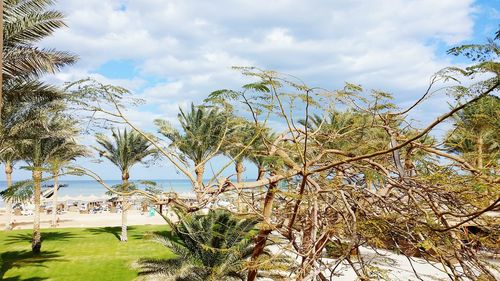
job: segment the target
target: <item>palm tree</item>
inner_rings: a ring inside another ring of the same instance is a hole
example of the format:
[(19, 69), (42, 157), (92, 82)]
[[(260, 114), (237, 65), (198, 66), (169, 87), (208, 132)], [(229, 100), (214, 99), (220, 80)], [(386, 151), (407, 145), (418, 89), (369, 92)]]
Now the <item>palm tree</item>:
[(155, 123), (159, 128), (159, 132), (172, 141), (171, 146), (176, 148), (194, 163), (196, 176), (196, 184), (195, 191), (199, 196), (203, 183), (203, 176), (206, 162), (220, 151), (225, 136), (230, 134), (231, 130), (228, 125), (228, 116), (216, 108), (196, 107), (191, 103), (190, 111), (186, 113), (181, 109), (178, 115), (178, 119), (182, 128), (182, 133), (175, 129), (167, 122), (163, 120), (156, 120)]
[[(1, 27), (3, 36), (1, 41), (2, 51), (2, 59), (0, 60), (2, 68), (0, 96), (0, 143), (14, 141), (27, 147), (34, 146), (40, 147), (42, 141), (37, 141), (37, 137), (24, 139), (15, 134), (26, 135), (25, 131), (33, 131), (40, 119), (42, 112), (53, 112), (56, 104), (54, 101), (62, 99), (62, 93), (56, 88), (36, 80), (47, 73), (54, 73), (64, 66), (76, 62), (76, 56), (51, 49), (36, 48), (36, 43), (49, 36), (56, 30), (64, 26), (64, 16), (59, 12), (48, 9), (55, 2), (51, 0), (2, 0), (1, 5), (2, 10)], [(39, 251), (41, 246), (36, 240), (40, 238), (35, 224), (33, 246), (34, 251)], [(10, 171), (10, 165), (6, 165), (6, 172)], [(38, 171), (33, 170), (33, 176), (38, 175)], [(40, 187), (35, 185), (35, 190)]]
[[(129, 187), (129, 171), (131, 167), (138, 163), (142, 163), (145, 158), (157, 152), (157, 150), (153, 148), (152, 144), (141, 135), (135, 131), (128, 131), (125, 128), (123, 131), (112, 129), (112, 140), (102, 134), (96, 134), (96, 140), (100, 147), (101, 148), (95, 148), (99, 153), (99, 154), (107, 159), (120, 169), (121, 173), (122, 181), (121, 191), (127, 192)], [(127, 210), (129, 207), (125, 196), (122, 196), (122, 233), (120, 239), (123, 243), (128, 240), (127, 233)]]
[(261, 134), (252, 144), (251, 148), (249, 152), (248, 159), (257, 166), (258, 172), (256, 180), (260, 180), (265, 175), (267, 168), (271, 165), (278, 159), (269, 156), (269, 152), (270, 144), (277, 138), (274, 132), (268, 128), (261, 128), (260, 130)]
[[(240, 218), (233, 216), (230, 212), (221, 210), (210, 210), (207, 215), (187, 214), (177, 211), (179, 222), (175, 224), (165, 217), (172, 230), (172, 236), (163, 236), (155, 235), (153, 239), (176, 253), (176, 258), (166, 260), (162, 259), (144, 259), (139, 262), (142, 267), (141, 275), (155, 275), (170, 280), (204, 280), (245, 280), (245, 269), (248, 259), (251, 255), (253, 247), (252, 237), (255, 233), (256, 220), (249, 218)], [(289, 268), (289, 260), (282, 256), (278, 256), (269, 261), (269, 267), (276, 270), (284, 267)], [(279, 279), (279, 275), (275, 274), (274, 280)], [(271, 254), (266, 251), (267, 258)]]
[[(0, 158), (1, 162), (5, 165), (5, 170), (7, 189), (8, 190), (12, 188), (12, 177), (13, 167), (15, 162), (19, 160), (19, 155), (14, 144), (10, 143), (6, 144), (7, 143), (2, 143), (2, 150), (0, 153)], [(12, 220), (12, 203), (11, 199), (6, 198), (5, 203), (6, 201), (6, 220), (5, 229), (10, 231)]]
[(449, 131), (445, 139), (445, 144), (449, 151), (462, 154), (466, 160), (470, 161), (478, 169), (488, 168), (486, 169), (498, 168), (498, 162), (500, 158), (500, 110), (500, 98), (492, 95), (489, 95), (468, 106), (454, 116), (454, 128)]
[(255, 135), (257, 132), (255, 125), (246, 120), (241, 118), (234, 117), (230, 120), (231, 122), (232, 132), (224, 142), (222, 150), (224, 154), (230, 157), (235, 163), (235, 167), (237, 182), (242, 182), (242, 175), (244, 171), (243, 161), (249, 157), (251, 149), (253, 144), (256, 140)]
[(298, 122), (305, 127), (311, 132), (321, 131), (315, 137), (324, 148), (335, 149), (341, 149), (347, 151), (351, 151), (354, 153), (367, 153), (365, 146), (360, 146), (359, 143), (366, 143), (366, 140), (370, 140), (371, 143), (376, 143), (376, 148), (386, 146), (388, 142), (387, 133), (383, 130), (377, 127), (373, 126), (373, 118), (369, 115), (361, 112), (353, 111), (333, 111), (326, 115), (326, 119), (316, 114), (309, 117), (307, 121), (303, 119)]
[(69, 53), (50, 49), (39, 48), (34, 45), (45, 38), (50, 36), (57, 30), (66, 26), (64, 22), (64, 16), (60, 11), (50, 10), (50, 6), (56, 2), (52, 0), (4, 0), (4, 37), (3, 60), (4, 58), (3, 74), (5, 80), (21, 78), (27, 80), (35, 79), (46, 73), (55, 73), (61, 68), (76, 61), (76, 56)]
[(57, 224), (57, 201), (59, 185), (59, 175), (61, 170), (71, 161), (79, 157), (88, 156), (88, 151), (85, 146), (79, 145), (73, 140), (69, 140), (61, 145), (54, 152), (49, 160), (48, 166), (51, 172), (54, 183), (54, 192), (52, 196), (53, 201), (51, 226), (56, 228)]
[[(243, 118), (234, 117), (229, 121), (231, 122), (232, 132), (224, 142), (222, 150), (224, 154), (232, 159), (235, 164), (236, 180), (238, 183), (242, 182), (244, 167), (244, 160), (256, 161), (261, 160), (257, 155), (259, 147), (262, 143), (262, 135), (268, 131), (256, 126), (255, 124)], [(238, 194), (237, 193), (236, 204), (238, 211), (242, 211), (242, 205), (241, 198), (246, 194), (242, 192)], [(263, 166), (261, 166), (259, 170), (260, 171), (264, 170)], [(252, 201), (254, 198), (252, 190)]]
[(12, 168), (15, 158), (19, 160), (25, 160), (26, 154), (29, 160), (34, 150), (29, 147), (35, 145), (34, 139), (41, 138), (51, 137), (52, 132), (48, 129), (47, 120), (51, 120), (48, 116), (64, 109), (64, 105), (61, 101), (64, 97), (64, 95), (58, 88), (35, 81), (32, 81), (17, 85), (13, 84), (8, 87), (4, 84), (4, 89), (8, 89), (4, 97), (3, 118), (0, 128), (0, 147), (3, 157), (3, 161), (6, 166), (7, 179), (11, 178)]
[(26, 84), (29, 88), (33, 86), (33, 82), (44, 74), (49, 73), (54, 73), (64, 66), (74, 63), (77, 58), (73, 55), (66, 52), (57, 51), (52, 49), (45, 49), (36, 47), (35, 44), (45, 38), (52, 35), (54, 31), (65, 26), (63, 13), (48, 9), (56, 1), (48, 0), (3, 0), (3, 15), (2, 19), (3, 29), (2, 51), (3, 55), (2, 66), (3, 71), (2, 90), (0, 96), (0, 105), (1, 121), (3, 118), (3, 107), (6, 103), (5, 96), (9, 95), (13, 88), (19, 88)]
[[(1, 112), (2, 114), (3, 102), (3, 67), (4, 63), (3, 56), (4, 55), (0, 56), (0, 69), (2, 69), (2, 73), (0, 75), (0, 125), (1, 123), (2, 117)], [(3, 20), (4, 8), (3, 1), (1, 1), (0, 4), (0, 13), (3, 17), (0, 17), (0, 31), (2, 35), (2, 38), (0, 38), (0, 49), (3, 55), (4, 43), (3, 35), (4, 31), (4, 18)]]
[(65, 26), (62, 13), (48, 9), (55, 2), (51, 0), (2, 0), (3, 13), (2, 22), (2, 30), (3, 34), (2, 41), (2, 88), (0, 92), (0, 119), (1, 131), (0, 138), (1, 143), (12, 137), (12, 127), (24, 123), (24, 127), (30, 128), (30, 122), (38, 118), (38, 112), (47, 110), (47, 106), (52, 106), (53, 101), (62, 98), (62, 93), (56, 88), (36, 80), (48, 73), (54, 73), (64, 66), (76, 62), (76, 56), (52, 49), (36, 48), (36, 43), (49, 36), (58, 29)]
[(40, 214), (41, 184), (44, 168), (58, 151), (70, 141), (71, 141), (78, 132), (75, 126), (75, 121), (59, 114), (55, 114), (51, 115), (46, 113), (41, 113), (42, 120), (38, 120), (36, 123), (32, 123), (33, 127), (23, 133), (23, 137), (19, 139), (17, 144), (19, 149), (21, 158), (27, 162), (32, 172), (34, 207), (35, 205), (34, 216), (32, 246), (32, 250), (34, 254), (39, 254), (41, 250)]

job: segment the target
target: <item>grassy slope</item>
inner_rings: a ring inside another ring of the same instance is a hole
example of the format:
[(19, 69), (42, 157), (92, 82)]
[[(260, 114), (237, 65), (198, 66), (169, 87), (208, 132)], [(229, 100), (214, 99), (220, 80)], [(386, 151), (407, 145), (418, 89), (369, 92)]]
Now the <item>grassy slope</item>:
[(167, 226), (131, 226), (129, 230), (129, 242), (120, 244), (118, 237), (121, 229), (117, 227), (99, 228), (86, 228), (46, 229), (42, 230), (42, 255), (38, 257), (33, 257), (30, 252), (31, 248), (30, 239), (32, 230), (0, 231), (0, 280), (29, 280), (33, 281), (40, 280), (133, 280), (137, 275), (137, 270), (131, 269), (134, 262), (141, 258), (161, 258), (173, 257), (170, 252), (158, 244), (143, 238), (144, 233), (166, 231)]

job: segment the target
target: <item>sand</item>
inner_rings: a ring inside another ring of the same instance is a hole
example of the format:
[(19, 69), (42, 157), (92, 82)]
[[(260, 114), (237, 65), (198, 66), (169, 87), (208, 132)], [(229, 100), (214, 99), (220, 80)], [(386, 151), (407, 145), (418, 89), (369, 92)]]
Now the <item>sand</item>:
[[(121, 213), (109, 213), (87, 214), (82, 214), (71, 212), (58, 215), (59, 221), (57, 228), (78, 227), (96, 227), (117, 226), (121, 226)], [(165, 220), (160, 215), (155, 213), (154, 216), (149, 216), (148, 213), (143, 214), (138, 210), (130, 210), (127, 217), (128, 225), (166, 225)], [(33, 226), (33, 216), (25, 216), (22, 215), (18, 216), (13, 216), (15, 223), (14, 229), (31, 229)], [(41, 214), (41, 228), (50, 228), (50, 223), (53, 215)], [(5, 229), (6, 216), (2, 214), (0, 217), (0, 229)]]

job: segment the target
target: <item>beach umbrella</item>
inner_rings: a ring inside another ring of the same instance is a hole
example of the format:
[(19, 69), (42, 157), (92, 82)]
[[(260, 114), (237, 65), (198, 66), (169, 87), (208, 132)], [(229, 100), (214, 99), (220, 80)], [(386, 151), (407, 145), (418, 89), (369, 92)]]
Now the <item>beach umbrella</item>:
[(60, 201), (75, 201), (72, 199), (74, 198), (68, 195), (66, 195), (59, 198)]
[(99, 197), (95, 196), (97, 195), (92, 194), (91, 195), (86, 197), (86, 201), (90, 202), (94, 202), (99, 201)]
[(79, 196), (73, 198), (75, 202), (76, 201), (80, 201), (85, 202), (87, 201), (87, 197), (84, 196), (80, 194), (81, 195), (77, 195)]
[(188, 192), (184, 192), (182, 193), (178, 196), (182, 199), (196, 199), (196, 195), (193, 193)]

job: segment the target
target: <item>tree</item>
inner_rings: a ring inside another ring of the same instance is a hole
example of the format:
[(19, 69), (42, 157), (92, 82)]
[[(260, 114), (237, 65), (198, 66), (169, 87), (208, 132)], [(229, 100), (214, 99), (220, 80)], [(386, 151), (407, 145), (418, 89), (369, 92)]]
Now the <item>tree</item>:
[[(13, 167), (15, 162), (19, 160), (19, 153), (16, 149), (15, 145), (12, 143), (3, 143), (2, 146), (3, 148), (0, 154), (0, 158), (1, 162), (5, 165), (5, 170), (7, 189), (8, 190), (12, 188), (12, 179)], [(10, 231), (12, 220), (12, 199), (5, 199), (6, 207), (6, 214), (5, 229)]]
[[(245, 159), (249, 159), (253, 143), (256, 139), (256, 134), (261, 133), (256, 130), (255, 126), (245, 119), (237, 117), (232, 117), (229, 119), (231, 130), (231, 132), (224, 142), (221, 148), (223, 154), (227, 156), (234, 161), (236, 176), (236, 182), (239, 183), (243, 182), (244, 162)], [(236, 206), (238, 211), (242, 211), (242, 201), (243, 193), (238, 193), (236, 200)]]
[[(2, 15), (0, 18), (0, 33), (2, 34), (2, 38), (0, 38), (0, 51), (2, 51), (2, 55), (3, 54), (4, 46), (4, 40), (3, 36), (4, 32), (4, 4), (2, 0), (0, 3), (0, 14)], [(0, 125), (1, 123), (2, 118), (3, 98), (3, 66), (4, 64), (3, 55), (0, 58), (0, 69), (2, 69), (2, 73), (0, 75)]]
[(258, 173), (257, 174), (256, 180), (260, 180), (265, 176), (265, 172), (269, 170), (269, 166), (273, 164), (277, 159), (274, 157), (270, 156), (270, 149), (273, 143), (276, 139), (276, 134), (268, 128), (260, 128), (261, 134), (257, 138), (252, 144), (248, 155), (248, 159), (257, 166)]
[[(48, 73), (54, 73), (64, 66), (74, 63), (77, 58), (72, 54), (51, 49), (38, 48), (34, 45), (41, 40), (53, 34), (55, 30), (65, 26), (63, 13), (48, 9), (55, 2), (50, 0), (3, 0), (1, 4), (2, 12), (1, 24), (2, 38), (1, 43), (2, 55), (1, 64), (2, 68), (0, 98), (0, 143), (6, 143), (23, 139), (15, 134), (31, 129), (37, 122), (41, 112), (53, 111), (54, 101), (62, 99), (63, 95), (57, 88), (36, 80)], [(10, 172), (10, 165), (6, 165), (6, 172)]]
[(79, 145), (75, 141), (70, 139), (65, 142), (56, 149), (48, 161), (48, 170), (51, 172), (54, 183), (54, 192), (52, 196), (53, 201), (52, 214), (51, 226), (56, 228), (57, 224), (57, 204), (59, 184), (59, 175), (62, 169), (72, 161), (79, 157), (83, 157), (88, 155), (88, 151), (85, 146)]
[[(101, 146), (95, 148), (101, 157), (105, 157), (107, 159), (120, 169), (122, 180), (121, 192), (127, 192), (129, 185), (129, 172), (131, 167), (139, 163), (142, 163), (145, 158), (158, 152), (152, 147), (151, 143), (135, 131), (129, 131), (125, 128), (122, 132), (118, 129), (112, 129), (112, 140), (102, 134), (96, 134), (96, 141)], [(127, 233), (127, 211), (129, 207), (126, 196), (122, 196), (122, 231), (120, 239), (123, 243), (128, 240)]]
[[(173, 259), (163, 260), (156, 260), (144, 259), (140, 261), (142, 268), (141, 275), (158, 275), (169, 280), (244, 280), (246, 263), (252, 252), (252, 237), (257, 221), (251, 218), (242, 218), (236, 217), (227, 211), (219, 210), (210, 210), (207, 215), (187, 214), (176, 211), (180, 221), (176, 224), (165, 217), (172, 230), (172, 236), (153, 236), (154, 240), (172, 250), (177, 256)], [(277, 270), (287, 268), (290, 261), (282, 256), (278, 256), (268, 260), (270, 264), (265, 268)], [(280, 279), (278, 274), (273, 274), (274, 280)], [(271, 254), (266, 251), (267, 258)]]
[(32, 241), (32, 250), (35, 255), (40, 253), (42, 244), (40, 228), (40, 217), (41, 185), (44, 168), (58, 151), (75, 137), (78, 131), (75, 127), (75, 121), (57, 113), (52, 113), (41, 112), (41, 119), (36, 123), (32, 124), (32, 127), (24, 132), (22, 138), (19, 139), (17, 144), (19, 148), (21, 158), (27, 162), (32, 173), (33, 189), (33, 198), (35, 207), (34, 214), (33, 232)]
[(216, 108), (196, 107), (192, 103), (190, 109), (187, 113), (181, 109), (178, 115), (178, 119), (182, 128), (182, 133), (171, 126), (167, 121), (161, 120), (154, 120), (161, 134), (168, 138), (171, 142), (171, 146), (177, 149), (186, 157), (194, 162), (196, 177), (196, 184), (195, 191), (199, 197), (203, 186), (203, 176), (206, 162), (220, 152), (220, 149), (225, 138), (230, 134), (230, 130), (228, 122), (228, 116)]
[(5, 100), (6, 96), (10, 95), (13, 89), (18, 89), (25, 86), (31, 88), (37, 83), (33, 83), (43, 75), (49, 73), (54, 73), (66, 65), (72, 64), (76, 61), (77, 57), (69, 53), (50, 49), (37, 48), (35, 44), (45, 38), (52, 35), (54, 31), (65, 26), (63, 13), (48, 9), (55, 2), (51, 0), (3, 0), (3, 37), (2, 46), (3, 60), (2, 91), (0, 97), (0, 120), (3, 120), (3, 108), (8, 101)]
[[(201, 200), (194, 204), (183, 204), (173, 193), (167, 199), (149, 195), (153, 200), (168, 202), (188, 212), (195, 212), (208, 206), (224, 193), (268, 187), (263, 207), (250, 210), (262, 221), (249, 265), (248, 280), (254, 280), (261, 269), (259, 258), (270, 234), (275, 233), (287, 241), (278, 244), (280, 250), (295, 253), (301, 260), (301, 266), (289, 276), (298, 280), (318, 278), (328, 280), (324, 273), (329, 269), (333, 277), (340, 263), (348, 264), (360, 280), (383, 278), (380, 270), (360, 253), (360, 247), (383, 248), (399, 252), (409, 258), (419, 256), (430, 262), (438, 261), (450, 279), (494, 279), (494, 269), (487, 264), (473, 246), (478, 243), (493, 251), (498, 249), (498, 227), (488, 212), (500, 209), (499, 189), (500, 179), (497, 174), (478, 169), (465, 157), (445, 152), (431, 135), (437, 126), (469, 106), (479, 102), (489, 95), (497, 95), (500, 84), (497, 57), (467, 69), (447, 68), (431, 76), (430, 85), (409, 108), (400, 108), (393, 102), (391, 94), (380, 91), (366, 92), (361, 86), (349, 83), (342, 89), (331, 91), (308, 86), (294, 76), (253, 68), (237, 68), (247, 77), (257, 81), (243, 86), (242, 91), (222, 90), (212, 93), (208, 99), (245, 108), (232, 111), (246, 116), (251, 115), (257, 125), (264, 127), (268, 119), (281, 124), (283, 129), (273, 141), (262, 141), (263, 148), (257, 155), (263, 159), (273, 160), (262, 178), (256, 181), (235, 182), (221, 174), (233, 164), (232, 160), (207, 183)], [(428, 96), (441, 90), (464, 99), (459, 101), (450, 100), (452, 108), (422, 127), (416, 127), (408, 116), (411, 111), (425, 102)], [(114, 92), (98, 91), (106, 96), (111, 105), (106, 107), (93, 103), (92, 110), (123, 121), (144, 136), (149, 136), (123, 116), (125, 103), (116, 100)], [(173, 165), (193, 182), (196, 192), (196, 181), (178, 151), (165, 149), (162, 140), (149, 137), (150, 140)], [(333, 108), (339, 109), (334, 120), (325, 126), (309, 126), (308, 120), (315, 112), (328, 123)], [(338, 260), (332, 261), (324, 258), (322, 252), (329, 243), (335, 243)], [(480, 228), (481, 234), (469, 233), (465, 230), (470, 227)], [(299, 119), (304, 119), (306, 126), (297, 126)]]
[(237, 182), (242, 182), (242, 177), (244, 170), (243, 162), (249, 155), (251, 148), (252, 140), (256, 133), (256, 129), (250, 122), (245, 119), (241, 118), (232, 117), (229, 121), (230, 122), (229, 126), (231, 126), (231, 132), (225, 140), (221, 148), (223, 153), (227, 156), (234, 160), (235, 165), (236, 179)]
[(477, 169), (494, 169), (498, 170), (500, 155), (500, 97), (489, 95), (474, 104), (466, 107), (453, 117), (453, 129), (449, 131), (445, 139), (445, 144), (449, 151), (463, 155), (464, 158), (472, 162)]
[(76, 61), (76, 56), (66, 52), (58, 51), (51, 49), (38, 48), (34, 44), (45, 38), (50, 36), (57, 30), (65, 26), (64, 20), (64, 16), (60, 11), (50, 10), (50, 6), (56, 2), (52, 0), (4, 0), (4, 47), (3, 51), (4, 67), (3, 65), (5, 82), (12, 79), (17, 79), (29, 80), (36, 79), (47, 73), (55, 73), (63, 67)]
[(36, 81), (32, 81), (18, 85), (13, 85), (6, 91), (4, 96), (3, 119), (0, 128), (0, 154), (5, 154), (4, 163), (6, 166), (7, 179), (11, 179), (12, 167), (14, 162), (12, 157), (17, 157), (18, 160), (24, 160), (19, 151), (19, 144), (25, 141), (29, 142), (32, 138), (43, 137), (34, 135), (39, 134), (47, 134), (44, 123), (48, 118), (47, 116), (64, 109), (64, 105), (62, 102), (64, 95), (58, 88)]

